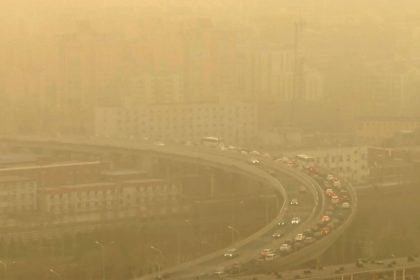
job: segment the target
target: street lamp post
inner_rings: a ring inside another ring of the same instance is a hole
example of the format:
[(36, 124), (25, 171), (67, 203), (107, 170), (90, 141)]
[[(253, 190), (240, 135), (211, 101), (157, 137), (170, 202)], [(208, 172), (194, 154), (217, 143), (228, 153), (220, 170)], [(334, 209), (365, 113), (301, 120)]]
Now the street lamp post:
[(105, 280), (105, 264), (104, 257), (105, 251), (104, 253), (105, 245), (98, 241), (95, 241), (95, 245), (96, 243), (99, 247), (100, 245), (101, 251), (101, 270), (102, 280)]
[(55, 269), (50, 268), (49, 271), (51, 273), (55, 275), (57, 275), (55, 276), (59, 279), (62, 279), (62, 277), (59, 273), (54, 270)]
[[(181, 244), (180, 231), (180, 227), (178, 226), (176, 231), (177, 235), (177, 263), (180, 263), (181, 261)], [(191, 223), (189, 219), (185, 219), (184, 222), (183, 226), (186, 225), (190, 225), (190, 223)]]
[(157, 251), (162, 257), (163, 255), (163, 254), (161, 250), (152, 245), (150, 247), (151, 249)]
[[(154, 251), (158, 252), (161, 257), (162, 258), (163, 258), (163, 254), (162, 250), (161, 250), (156, 247), (152, 245), (150, 245), (150, 249), (154, 250)], [(160, 266), (158, 269), (160, 270)]]
[(228, 225), (227, 228), (231, 230), (231, 243), (233, 244), (235, 240), (234, 235), (235, 231), (236, 233), (239, 237), (239, 232), (236, 228), (231, 225)]

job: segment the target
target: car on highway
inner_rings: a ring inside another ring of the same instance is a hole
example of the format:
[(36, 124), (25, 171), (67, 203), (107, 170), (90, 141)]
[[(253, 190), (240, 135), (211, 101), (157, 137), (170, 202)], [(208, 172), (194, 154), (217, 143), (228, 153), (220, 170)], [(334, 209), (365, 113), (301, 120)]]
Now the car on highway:
[(272, 156), (268, 153), (264, 153), (262, 156), (266, 158), (272, 159)]
[(274, 254), (273, 250), (269, 248), (266, 248), (260, 251), (260, 256), (264, 258), (272, 254)]
[(284, 156), (280, 158), (278, 158), (274, 161), (278, 162), (287, 163), (289, 160), (289, 158)]
[(325, 228), (322, 228), (320, 232), (322, 236), (325, 236), (329, 234), (330, 230), (328, 227), (323, 227)]
[(161, 141), (154, 142), (154, 145), (157, 146), (166, 146), (166, 144), (165, 143)]
[(295, 206), (299, 205), (299, 203), (298, 199), (294, 198), (292, 200), (291, 198), (290, 205)]
[(272, 236), (274, 239), (278, 239), (282, 237), (283, 236), (283, 232), (276, 232), (272, 234)]
[(302, 241), (306, 244), (312, 244), (315, 240), (313, 237), (309, 236), (308, 236)]
[(341, 206), (341, 208), (345, 209), (349, 209), (351, 206), (349, 202), (343, 202)]
[(333, 186), (337, 188), (340, 188), (341, 186), (341, 182), (339, 180), (335, 180), (334, 182), (333, 180)]
[(331, 218), (330, 216), (326, 215), (325, 215), (321, 217), (321, 221), (322, 223), (326, 223), (330, 222)]
[(237, 249), (235, 248), (234, 248), (227, 250), (224, 254), (223, 256), (226, 258), (233, 258), (238, 256), (239, 254)]
[(301, 218), (299, 217), (293, 217), (291, 220), (291, 224), (296, 225), (300, 224), (301, 220)]
[(287, 243), (282, 243), (284, 244), (281, 244), (279, 248), (279, 252), (283, 253), (287, 253), (291, 251), (292, 250), (292, 246), (291, 245)]
[(299, 193), (304, 194), (308, 191), (307, 190), (306, 187), (302, 186), (299, 188)]
[(350, 198), (346, 195), (341, 195), (341, 201), (344, 202), (349, 202), (350, 200)]
[(303, 241), (305, 239), (305, 235), (302, 233), (298, 233), (295, 237), (295, 241)]
[(334, 191), (332, 188), (328, 188), (325, 190), (325, 194), (328, 196), (330, 196), (336, 193)]
[(273, 252), (269, 253), (264, 257), (264, 260), (268, 261), (270, 260), (274, 260), (276, 256), (277, 255)]
[(336, 204), (338, 204), (340, 201), (339, 197), (336, 195), (332, 195), (331, 198), (331, 203)]
[(262, 154), (258, 151), (254, 150), (252, 151), (248, 154), (255, 155), (260, 155)]
[(219, 277), (223, 277), (221, 276), (223, 275), (227, 272), (225, 272), (225, 268), (223, 267), (219, 267), (221, 268), (217, 268), (213, 273), (215, 275)]
[(248, 160), (249, 163), (254, 164), (259, 164), (260, 162), (258, 159), (252, 158)]
[(278, 226), (283, 227), (287, 225), (288, 224), (284, 221), (281, 221), (277, 223)]

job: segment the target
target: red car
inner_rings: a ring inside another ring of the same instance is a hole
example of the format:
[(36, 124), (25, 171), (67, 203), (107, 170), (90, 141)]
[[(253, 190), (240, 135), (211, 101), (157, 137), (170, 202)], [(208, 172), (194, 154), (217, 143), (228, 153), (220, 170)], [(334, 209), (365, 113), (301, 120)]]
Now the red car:
[(321, 222), (326, 223), (327, 223), (332, 219), (327, 215), (325, 215), (321, 217)]
[(329, 234), (330, 231), (329, 228), (325, 227), (326, 228), (322, 228), (320, 234), (321, 232), (321, 235), (325, 236)]

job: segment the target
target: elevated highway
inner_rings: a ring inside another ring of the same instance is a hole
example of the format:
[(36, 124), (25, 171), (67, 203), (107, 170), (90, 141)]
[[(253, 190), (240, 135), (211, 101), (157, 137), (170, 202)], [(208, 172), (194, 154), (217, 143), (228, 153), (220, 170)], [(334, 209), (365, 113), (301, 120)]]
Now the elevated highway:
[[(182, 264), (165, 269), (155, 274), (144, 276), (144, 280), (163, 275), (170, 275), (171, 279), (190, 279), (198, 277), (212, 277), (217, 270), (228, 270), (231, 266), (239, 264), (245, 272), (250, 266), (254, 271), (277, 271), (281, 269), (289, 269), (314, 259), (325, 251), (343, 233), (353, 220), (357, 206), (357, 197), (349, 182), (342, 182), (343, 187), (348, 194), (351, 206), (340, 219), (334, 220), (325, 236), (316, 236), (315, 241), (307, 244), (299, 243), (291, 253), (277, 255), (271, 260), (262, 260), (259, 256), (259, 252), (265, 248), (277, 249), (284, 242), (293, 241), (296, 234), (315, 228), (319, 226), (320, 218), (327, 214), (334, 215), (331, 202), (325, 195), (325, 185), (322, 177), (316, 180), (311, 176), (299, 170), (263, 157), (258, 157), (259, 164), (249, 164), (249, 157), (230, 151), (220, 151), (212, 148), (168, 145), (155, 145), (148, 143), (139, 143), (131, 141), (118, 141), (107, 139), (46, 138), (24, 137), (16, 138), (0, 138), (0, 144), (15, 148), (36, 151), (44, 151), (60, 153), (91, 154), (105, 156), (139, 156), (143, 154), (153, 155), (161, 159), (174, 160), (234, 172), (258, 181), (262, 184), (271, 188), (283, 199), (283, 204), (279, 208), (276, 217), (262, 228), (248, 237), (237, 242), (231, 246), (238, 249), (240, 255), (236, 258), (227, 260), (223, 257), (224, 249)], [(290, 199), (298, 195), (299, 186), (304, 186), (310, 196), (303, 205), (296, 207), (290, 205)], [(278, 224), (281, 220), (289, 224), (284, 229), (284, 236), (278, 239), (273, 239), (272, 234), (279, 229)], [(290, 219), (298, 215), (302, 221), (299, 225), (290, 225)], [(292, 185), (283, 184), (288, 178), (292, 178), (299, 185)]]

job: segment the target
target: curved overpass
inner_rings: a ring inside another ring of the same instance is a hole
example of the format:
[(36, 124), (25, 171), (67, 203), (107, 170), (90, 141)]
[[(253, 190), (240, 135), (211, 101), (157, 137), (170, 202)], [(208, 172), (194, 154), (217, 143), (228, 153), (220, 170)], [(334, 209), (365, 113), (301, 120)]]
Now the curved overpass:
[[(344, 182), (344, 187), (347, 191), (352, 205), (341, 221), (330, 227), (331, 232), (312, 243), (300, 247), (289, 254), (278, 257), (270, 261), (258, 261), (258, 252), (265, 248), (275, 248), (287, 240), (293, 239), (296, 234), (302, 232), (306, 229), (316, 227), (321, 217), (330, 210), (331, 204), (324, 194), (326, 187), (321, 179), (316, 180), (311, 176), (305, 173), (268, 159), (260, 158), (259, 165), (253, 165), (248, 162), (248, 157), (232, 152), (222, 152), (211, 149), (180, 146), (158, 146), (146, 143), (139, 143), (101, 139), (49, 139), (32, 137), (26, 138), (21, 137), (17, 138), (0, 138), (0, 143), (16, 147), (54, 151), (59, 151), (90, 153), (127, 153), (136, 152), (155, 154), (162, 158), (169, 158), (201, 165), (210, 166), (228, 171), (232, 171), (246, 176), (250, 176), (262, 183), (269, 186), (284, 198), (283, 204), (276, 216), (271, 222), (250, 236), (234, 244), (234, 248), (239, 248), (240, 254), (238, 258), (231, 260), (227, 260), (222, 257), (224, 249), (183, 264), (166, 269), (158, 273), (170, 274), (173, 279), (186, 279), (203, 275), (210, 276), (216, 270), (221, 267), (227, 268), (238, 262), (245, 265), (251, 261), (257, 269), (266, 271), (291, 268), (315, 258), (321, 254), (337, 239), (353, 220), (357, 206), (357, 198), (355, 192), (348, 182)], [(284, 185), (280, 181), (286, 177), (292, 178), (305, 186), (312, 196), (311, 202), (300, 210), (301, 206), (293, 208), (289, 207), (290, 197), (296, 194), (297, 188)], [(287, 233), (281, 238), (274, 241), (271, 235), (276, 230), (278, 222), (297, 215), (302, 216), (302, 223), (297, 226), (287, 228)], [(143, 278), (154, 278), (159, 274), (152, 274)]]

